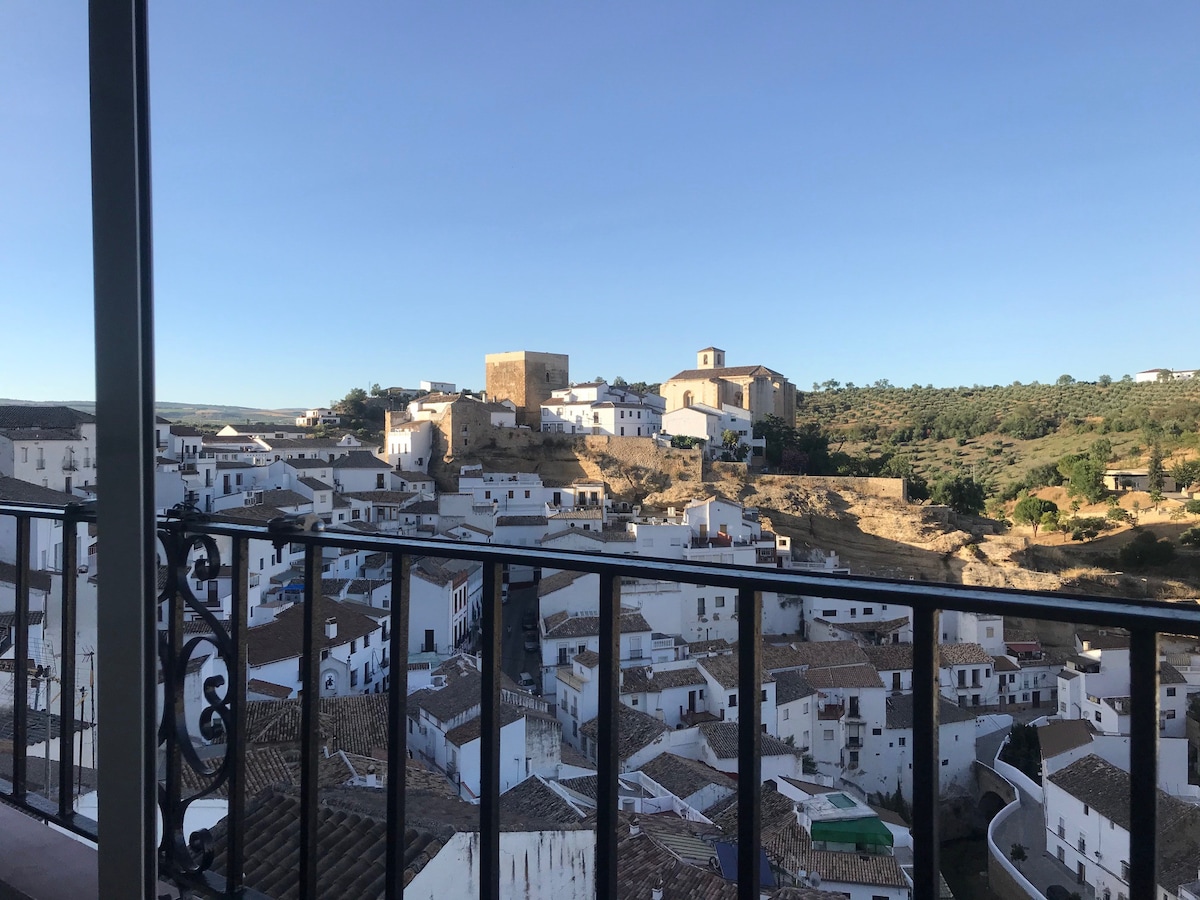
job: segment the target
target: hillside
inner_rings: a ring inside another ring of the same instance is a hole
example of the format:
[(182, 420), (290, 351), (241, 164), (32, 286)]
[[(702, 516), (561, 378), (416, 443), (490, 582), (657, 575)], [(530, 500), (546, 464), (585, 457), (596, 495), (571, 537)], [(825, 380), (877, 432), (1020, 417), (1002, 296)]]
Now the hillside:
[(1101, 436), (1112, 443), (1112, 464), (1143, 465), (1147, 447), (1152, 438), (1180, 459), (1192, 456), (1200, 444), (1200, 381), (1145, 383), (1121, 381), (1108, 383), (1073, 382), (1051, 385), (982, 386), (953, 388), (872, 386), (828, 388), (803, 395), (797, 415), (799, 423), (816, 423), (830, 436), (831, 448), (853, 457), (875, 457), (888, 453), (909, 457), (915, 471), (931, 481), (944, 472), (962, 466), (997, 492), (1022, 480), (1032, 467), (1055, 463), (1068, 453), (1082, 453)]
[[(437, 460), (431, 471), (443, 489), (454, 490), (459, 465), (481, 464), (490, 471), (535, 471), (548, 483), (565, 483), (578, 478), (601, 478), (608, 483), (615, 499), (662, 510), (716, 493), (758, 508), (767, 529), (790, 537), (797, 551), (835, 552), (858, 574), (933, 582), (1172, 599), (1200, 595), (1200, 554), (1181, 549), (1174, 564), (1160, 571), (1117, 576), (1116, 550), (1131, 537), (1130, 523), (1118, 524), (1089, 543), (1073, 542), (1059, 533), (1032, 536), (1030, 528), (1019, 527), (1007, 532), (993, 520), (955, 515), (944, 507), (905, 503), (896, 498), (896, 480), (761, 475), (735, 464), (702, 464), (698, 451), (657, 448), (651, 439), (578, 437), (503, 430), (493, 445), (452, 461)], [(1167, 507), (1159, 514), (1151, 513), (1147, 495), (1141, 494), (1141, 525), (1175, 538), (1200, 517), (1171, 521)], [(1104, 516), (1104, 504), (1082, 508), (1079, 514)], [(1061, 487), (1044, 492), (1067, 506)], [(1129, 508), (1139, 495), (1130, 492), (1121, 502)]]
[[(187, 403), (160, 401), (155, 406), (156, 414), (172, 421), (201, 425), (243, 424), (247, 422), (277, 424), (294, 424), (295, 418), (305, 411), (297, 409), (270, 410), (213, 404)], [(88, 413), (95, 414), (95, 401), (30, 401), (14, 399), (0, 399), (0, 405), (66, 406)]]

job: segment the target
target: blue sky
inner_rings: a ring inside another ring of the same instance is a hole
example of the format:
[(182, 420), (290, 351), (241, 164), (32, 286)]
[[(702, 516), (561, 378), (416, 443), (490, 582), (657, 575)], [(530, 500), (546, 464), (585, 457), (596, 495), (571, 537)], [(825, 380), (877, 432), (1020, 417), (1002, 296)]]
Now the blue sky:
[[(151, 3), (151, 69), (159, 399), (274, 407), (323, 404), (360, 384), (411, 385), (428, 378), (481, 389), (485, 353), (521, 349), (569, 353), (572, 377), (658, 381), (692, 365), (697, 348), (723, 346), (730, 365), (766, 363), (805, 389), (822, 380), (950, 385), (1119, 375), (1154, 366), (1194, 367), (1200, 256), (1200, 8), (1196, 3), (701, 3), (212, 2), (195, 3)], [(76, 400), (93, 396), (85, 5), (14, 0), (0, 10), (0, 396)]]

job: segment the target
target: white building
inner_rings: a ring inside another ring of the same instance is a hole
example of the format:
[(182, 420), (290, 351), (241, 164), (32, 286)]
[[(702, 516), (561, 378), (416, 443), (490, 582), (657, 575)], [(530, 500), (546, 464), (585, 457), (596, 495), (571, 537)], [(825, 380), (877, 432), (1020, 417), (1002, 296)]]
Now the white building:
[[(322, 696), (344, 696), (367, 693), (377, 693), (384, 689), (389, 666), (386, 635), (390, 624), (390, 612), (347, 602), (341, 603), (322, 596), (317, 602), (315, 613), (323, 623), (320, 651), (319, 682)], [(297, 603), (283, 610), (269, 623), (246, 629), (248, 678), (297, 691), (302, 688), (303, 605)]]
[[(912, 800), (913, 723), (913, 699), (911, 694), (887, 697), (885, 732), (869, 769), (856, 782), (867, 792), (892, 793), (899, 787), (906, 801)], [(939, 789), (942, 797), (970, 794), (973, 788), (973, 766), (975, 758), (975, 715), (943, 699), (939, 708)]]
[[(1084, 718), (1097, 730), (1112, 734), (1130, 734), (1131, 698), (1129, 658), (1128, 647), (1088, 651), (1085, 656), (1073, 658), (1058, 674), (1057, 681), (1059, 715), (1064, 718)], [(1190, 695), (1200, 690), (1200, 685), (1190, 685), (1179, 671), (1170, 663), (1160, 662), (1159, 674), (1160, 688), (1160, 736), (1166, 738), (1186, 737), (1186, 710)]]
[(96, 465), (96, 433), (94, 416), (67, 407), (19, 406), (0, 406), (0, 475), (12, 477), (70, 495), (78, 488), (94, 486), (97, 480)]
[(679, 408), (663, 414), (662, 429), (666, 434), (690, 437), (705, 441), (705, 449), (711, 459), (720, 456), (723, 449), (723, 438), (725, 431), (733, 431), (742, 443), (752, 448), (765, 446), (765, 440), (753, 438), (752, 412), (726, 403), (720, 410), (704, 404), (694, 404), (690, 406)]
[(571, 434), (586, 434), (637, 437), (653, 436), (661, 430), (665, 399), (657, 395), (640, 393), (601, 381), (577, 385), (553, 391), (550, 399), (541, 406), (541, 431)]
[[(1129, 800), (1130, 780), (1128, 772), (1091, 753), (1043, 778), (1047, 850), (1076, 875), (1079, 883), (1088, 885), (1097, 897), (1117, 898), (1130, 896), (1128, 877), (1130, 838)], [(1200, 809), (1160, 792), (1158, 802), (1158, 890), (1164, 898), (1179, 898), (1181, 886), (1195, 881), (1200, 853)]]
[(385, 450), (387, 462), (400, 471), (427, 472), (433, 448), (433, 437), (434, 427), (429, 419), (393, 423), (385, 436)]
[(469, 648), (475, 637), (482, 608), (483, 568), (481, 563), (468, 560), (421, 558), (411, 566), (410, 597), (409, 653), (427, 652), (447, 655), (458, 649)]

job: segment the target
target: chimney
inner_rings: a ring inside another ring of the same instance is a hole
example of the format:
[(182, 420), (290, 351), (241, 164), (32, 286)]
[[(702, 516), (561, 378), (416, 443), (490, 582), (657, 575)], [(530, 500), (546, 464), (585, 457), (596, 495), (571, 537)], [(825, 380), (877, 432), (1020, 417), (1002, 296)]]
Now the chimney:
[(325, 637), (328, 639), (334, 639), (337, 635), (337, 626), (336, 617), (329, 617), (325, 620), (324, 631)]
[(664, 884), (661, 876), (655, 883), (652, 889), (651, 900), (663, 900), (664, 894)]
[(636, 816), (630, 820), (629, 833), (631, 837), (640, 835), (641, 831), (639, 819)]

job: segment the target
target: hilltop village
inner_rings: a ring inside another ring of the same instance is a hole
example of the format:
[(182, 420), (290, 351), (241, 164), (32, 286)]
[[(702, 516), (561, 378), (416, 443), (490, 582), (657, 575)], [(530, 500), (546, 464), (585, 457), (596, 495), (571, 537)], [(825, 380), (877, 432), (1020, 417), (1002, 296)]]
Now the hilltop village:
[[(799, 491), (804, 478), (762, 473), (764, 441), (753, 426), (769, 417), (795, 422), (798, 393), (787, 377), (766, 365), (726, 365), (725, 351), (711, 346), (653, 392), (605, 381), (571, 382), (567, 355), (524, 351), (489, 355), (481, 395), (431, 381), (408, 404), (388, 410), (378, 445), (344, 430), (337, 410), (314, 407), (292, 425), (228, 425), (213, 432), (161, 419), (156, 424), (156, 508), (232, 523), (314, 522), (337, 536), (385, 535), (838, 575), (853, 572), (844, 547), (821, 542), (832, 507), (766, 515), (753, 501), (757, 493)], [(1127, 897), (1130, 688), (1128, 635), (1069, 626), (1052, 641), (1030, 624), (987, 613), (943, 612), (940, 619), (940, 785), (947, 836), (987, 830), (992, 888), (1005, 897), (1044, 895), (1054, 883), (1084, 886), (1096, 897)], [(479, 826), (483, 565), (469, 560), (417, 557), (410, 568), (407, 659), (389, 658), (395, 572), (388, 552), (324, 547), (315, 602), (323, 628), (320, 655), (323, 843), (360, 849), (339, 864), (332, 891), (383, 877), (371, 868), (385, 834), (389, 691), (408, 694), (408, 896), (441, 898), (460, 878)], [(769, 593), (762, 595), (761, 752), (763, 840), (775, 897), (910, 898), (913, 700), (913, 610), (901, 605)], [(621, 897), (735, 897), (730, 848), (736, 836), (739, 605), (736, 591), (674, 583), (664, 579), (624, 578), (620, 586)], [(600, 667), (599, 576), (513, 564), (503, 570), (503, 670), (501, 725), (502, 851), (516, 859), (505, 888), (535, 896), (581, 896), (594, 853)], [(289, 873), (269, 837), (296, 814), (298, 699), (303, 677), (304, 547), (300, 542), (250, 540), (244, 597), (236, 595), (232, 540), (217, 538), (220, 567), (197, 568), (185, 585), (205, 611), (185, 607), (182, 632), (201, 638), (245, 608), (248, 774), (248, 884), (269, 893), (287, 890)], [(1200, 782), (1195, 761), (1200, 735), (1200, 648), (1165, 639), (1160, 664), (1160, 883), (1166, 897), (1200, 897)], [(0, 406), (0, 501), (64, 506), (94, 498), (99, 487), (94, 417), (66, 407)], [(103, 570), (95, 529), (81, 530), (69, 572), (60, 524), (34, 522), (28, 647), (47, 689), (30, 701), (53, 721), (50, 691), (64, 641), (56, 601), (64, 578), (77, 582), (79, 666), (95, 665), (95, 585)], [(0, 716), (12, 717), (17, 564), (14, 528), (6, 519), (0, 530)], [(203, 751), (200, 697), (224, 664), (204, 643), (190, 658), (184, 690), (189, 731)], [(899, 513), (909, 501), (903, 478), (841, 479)], [(194, 827), (223, 828), (227, 801), (215, 795), (193, 809)], [(79, 710), (85, 764), (92, 744), (86, 688)], [(28, 756), (53, 756), (55, 728), (48, 729)], [(78, 807), (96, 803), (87, 780), (80, 779)]]

